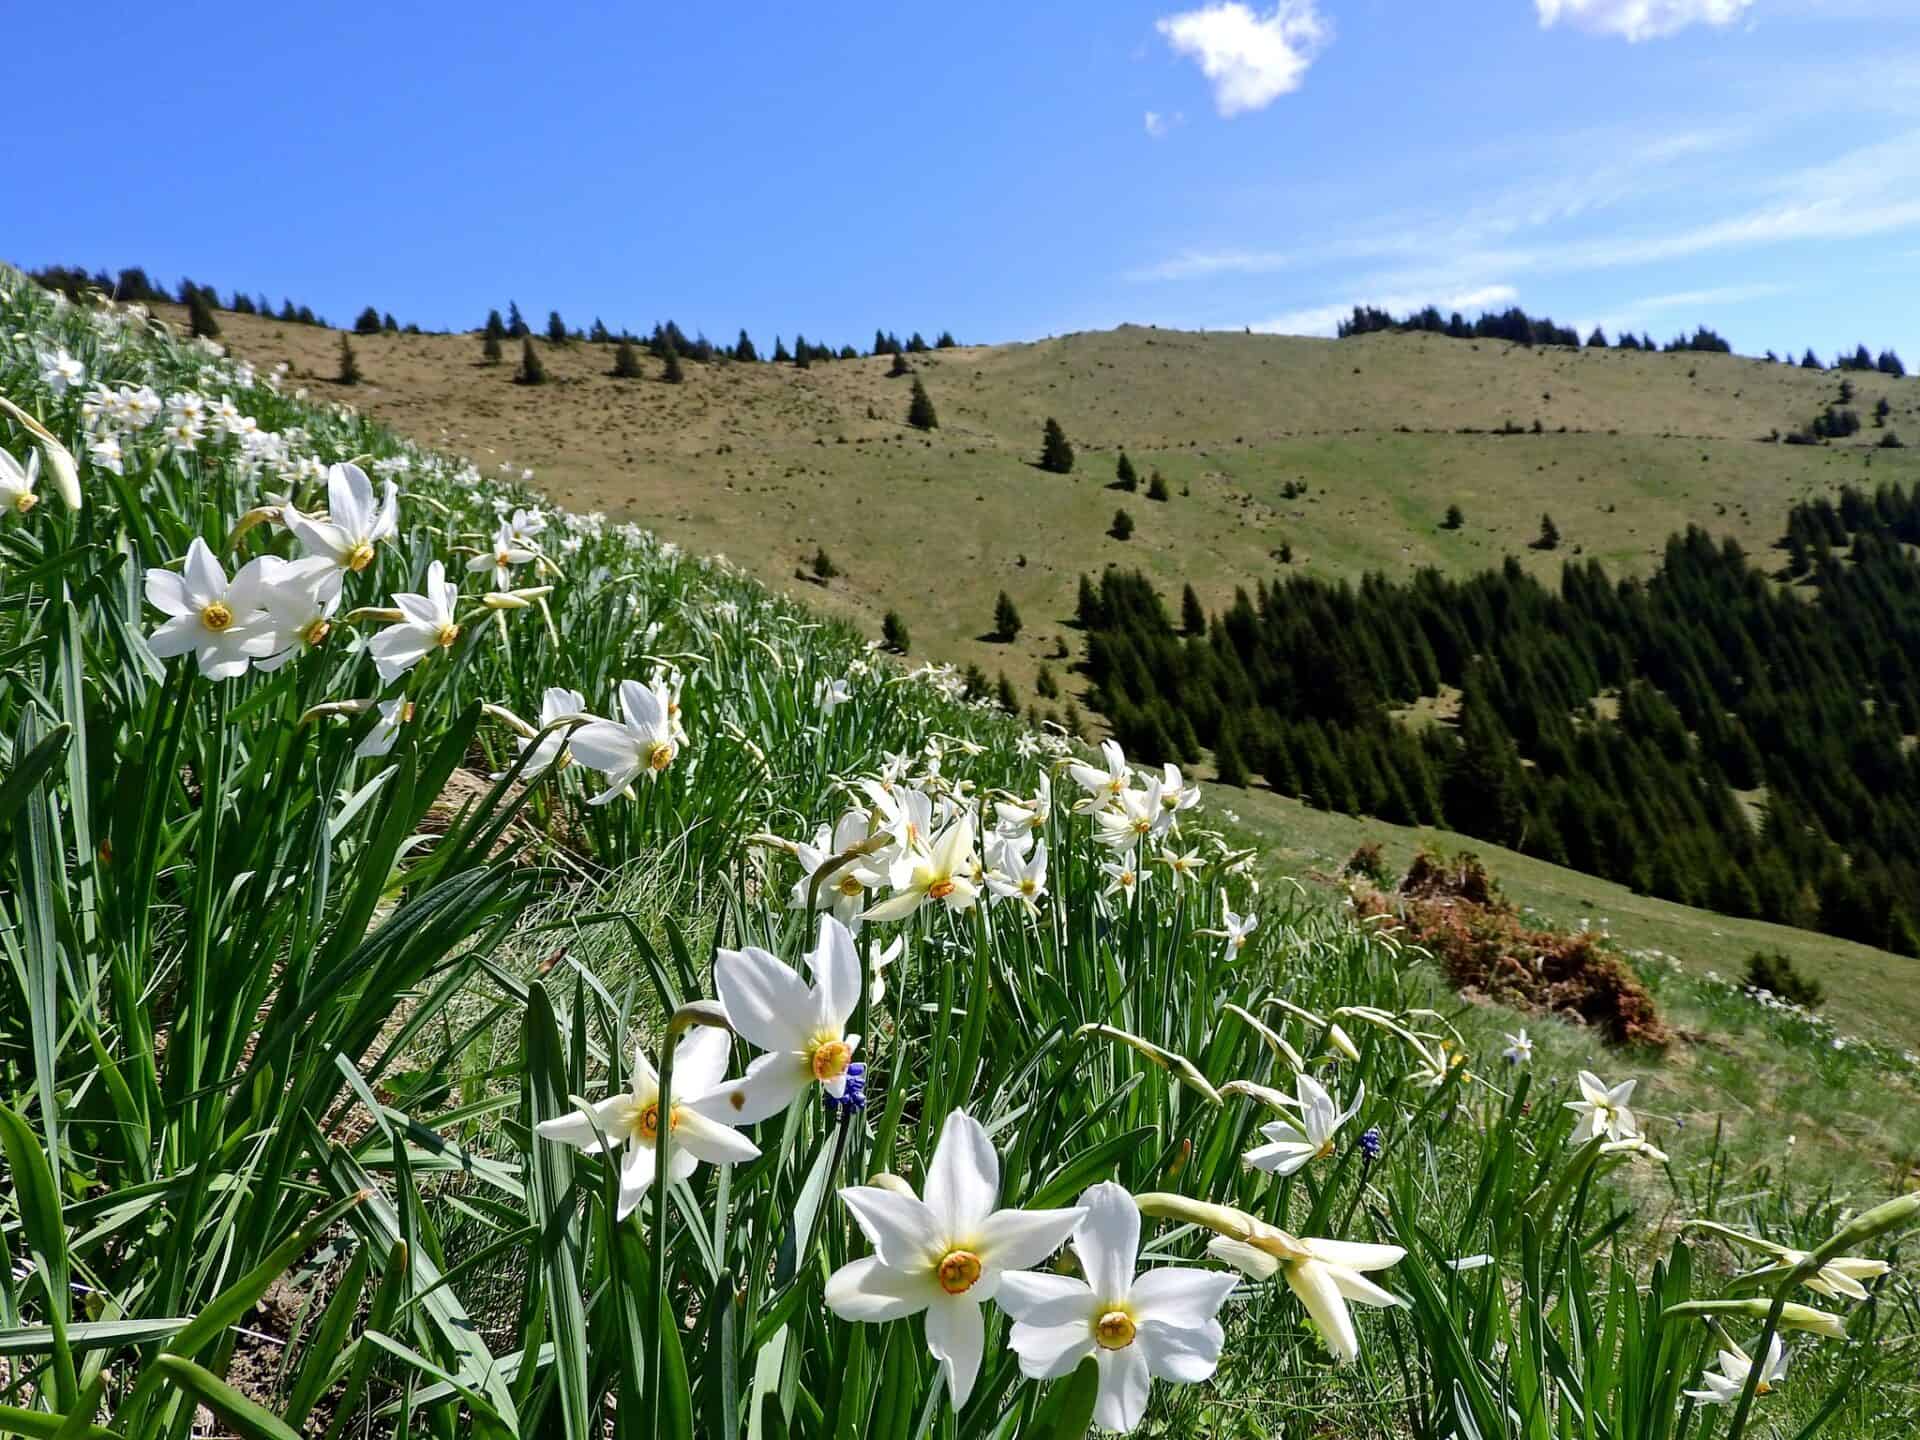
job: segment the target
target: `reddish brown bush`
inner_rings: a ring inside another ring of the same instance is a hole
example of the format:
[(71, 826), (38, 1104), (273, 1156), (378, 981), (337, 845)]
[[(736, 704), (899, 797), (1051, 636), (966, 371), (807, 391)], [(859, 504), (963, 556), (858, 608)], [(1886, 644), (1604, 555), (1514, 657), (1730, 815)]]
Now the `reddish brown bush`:
[(1407, 937), (1434, 955), (1451, 984), (1464, 993), (1478, 994), (1520, 1009), (1548, 1012), (1597, 1028), (1611, 1043), (1664, 1046), (1670, 1035), (1643, 983), (1619, 957), (1607, 951), (1591, 932), (1566, 933), (1530, 927), (1521, 920), (1477, 857), (1464, 853), (1448, 858), (1424, 852), (1416, 856), (1397, 889), (1390, 892), (1363, 885), (1357, 888), (1354, 899), (1362, 915), (1391, 915), (1398, 919)]

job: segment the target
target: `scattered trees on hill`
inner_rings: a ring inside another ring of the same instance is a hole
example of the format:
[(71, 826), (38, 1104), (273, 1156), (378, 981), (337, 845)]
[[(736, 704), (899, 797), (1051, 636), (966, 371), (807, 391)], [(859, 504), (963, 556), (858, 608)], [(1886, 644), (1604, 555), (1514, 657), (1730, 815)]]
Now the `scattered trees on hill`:
[(1558, 345), (1578, 348), (1580, 341), (1576, 330), (1556, 324), (1546, 317), (1531, 317), (1516, 306), (1500, 312), (1485, 312), (1469, 323), (1457, 310), (1445, 318), (1433, 305), (1400, 319), (1377, 307), (1356, 305), (1351, 316), (1338, 323), (1337, 332), (1340, 338), (1387, 331), (1413, 331), (1444, 335), (1454, 338), (1485, 338), (1505, 340), (1524, 346)]
[(379, 333), (382, 328), (381, 314), (374, 306), (367, 306), (355, 320), (354, 332), (363, 335)]
[(1070, 474), (1076, 461), (1073, 448), (1057, 419), (1049, 417), (1044, 426), (1042, 447), (1039, 463), (1040, 468), (1052, 473)]
[(907, 416), (907, 424), (924, 432), (937, 428), (938, 420), (934, 406), (921, 379), (916, 375), (912, 383), (911, 396)]
[(547, 377), (544, 366), (534, 346), (530, 335), (523, 335), (520, 365), (514, 377), (516, 382), (525, 385), (534, 385), (546, 383)]
[(344, 385), (357, 385), (363, 378), (349, 338), (343, 332), (340, 342), (339, 365), (336, 377), (337, 383)]

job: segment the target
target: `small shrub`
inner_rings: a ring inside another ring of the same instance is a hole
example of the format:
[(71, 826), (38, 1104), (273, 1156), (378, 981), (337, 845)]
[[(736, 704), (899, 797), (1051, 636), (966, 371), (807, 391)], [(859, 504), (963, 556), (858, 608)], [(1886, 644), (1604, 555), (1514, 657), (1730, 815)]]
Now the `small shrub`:
[(1746, 973), (1747, 984), (1809, 1010), (1817, 1010), (1824, 1001), (1824, 989), (1819, 983), (1802, 975), (1785, 952), (1777, 950), (1771, 953), (1756, 951), (1749, 958)]
[(823, 547), (819, 547), (812, 561), (812, 570), (815, 576), (823, 580), (829, 580), (838, 576), (841, 572)]
[(1115, 513), (1108, 533), (1115, 539), (1123, 541), (1129, 540), (1134, 530), (1134, 521), (1125, 509), (1118, 509)]
[(1150, 479), (1146, 497), (1152, 501), (1167, 502), (1171, 496), (1165, 478), (1156, 470)]
[(1383, 844), (1378, 841), (1367, 841), (1359, 845), (1345, 863), (1342, 873), (1347, 876), (1363, 878), (1378, 886), (1385, 887), (1392, 883), (1392, 870), (1386, 859)]

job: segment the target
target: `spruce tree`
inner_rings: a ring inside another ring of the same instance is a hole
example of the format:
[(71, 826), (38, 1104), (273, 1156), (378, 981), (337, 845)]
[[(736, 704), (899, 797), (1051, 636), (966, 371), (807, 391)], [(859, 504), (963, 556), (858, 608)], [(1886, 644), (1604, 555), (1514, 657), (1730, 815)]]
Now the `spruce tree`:
[(623, 336), (617, 346), (611, 373), (615, 378), (630, 379), (638, 379), (643, 375), (638, 351), (631, 338)]
[(507, 335), (511, 338), (524, 338), (530, 334), (530, 328), (515, 302), (510, 301), (507, 323)]
[(1170, 495), (1166, 480), (1162, 474), (1156, 469), (1151, 476), (1146, 494), (1149, 500), (1165, 503), (1169, 501)]
[(883, 619), (883, 643), (886, 648), (902, 655), (908, 653), (910, 646), (910, 634), (904, 621), (897, 611), (888, 610)]
[(903, 352), (895, 351), (892, 356), (892, 362), (887, 373), (888, 378), (899, 378), (913, 373), (912, 367), (907, 361)]
[(950, 331), (943, 330), (935, 342), (935, 349), (945, 349), (956, 348), (957, 343)]
[(567, 343), (570, 334), (559, 312), (555, 310), (550, 312), (546, 330), (546, 338), (551, 344), (561, 345)]
[(1017, 715), (1019, 711), (1017, 696), (1007, 675), (1002, 670), (997, 677), (996, 698), (1002, 709), (1011, 714)]
[(750, 362), (757, 362), (759, 358), (757, 351), (746, 330), (741, 328), (734, 350), (734, 358), (739, 361)]
[(791, 362), (792, 356), (788, 351), (782, 339), (776, 334), (776, 341), (771, 360), (775, 364)]
[(483, 337), (483, 363), (490, 365), (496, 365), (500, 363), (503, 357), (503, 350), (500, 337), (495, 335), (490, 329)]
[(925, 431), (937, 428), (938, 422), (936, 411), (921, 379), (917, 375), (912, 382), (911, 397), (906, 422), (914, 428)]
[(188, 296), (187, 304), (190, 334), (195, 337), (213, 338), (219, 335), (220, 329), (213, 307), (205, 293), (195, 288)]
[(994, 636), (1002, 642), (1013, 642), (1022, 628), (1022, 621), (1018, 611), (1009, 595), (1003, 590), (998, 594), (994, 616)]
[(1134, 529), (1134, 521), (1125, 509), (1120, 509), (1115, 512), (1109, 533), (1113, 538), (1123, 541), (1130, 539)]
[(369, 305), (357, 317), (354, 327), (355, 333), (364, 335), (377, 333), (382, 329), (380, 312), (374, 307)]
[(1246, 788), (1249, 778), (1245, 762), (1240, 751), (1234, 727), (1224, 724), (1216, 743), (1214, 755), (1217, 783), (1236, 788)]
[(1547, 551), (1557, 549), (1562, 538), (1549, 513), (1541, 516), (1541, 525), (1538, 537), (1532, 544), (1532, 548)]
[(678, 385), (684, 382), (685, 375), (678, 351), (669, 337), (663, 344), (663, 361), (662, 380), (666, 383)]
[(1138, 473), (1124, 449), (1120, 454), (1116, 468), (1116, 483), (1119, 489), (1131, 493), (1138, 490)]
[(532, 343), (531, 335), (522, 335), (522, 353), (520, 365), (515, 377), (516, 382), (525, 385), (536, 385), (545, 383), (547, 379), (543, 364)]
[(1456, 503), (1449, 505), (1443, 522), (1442, 528), (1449, 530), (1459, 530), (1464, 525), (1464, 516), (1460, 506)]
[(398, 333), (399, 325), (390, 311), (383, 315), (381, 322), (381, 329), (388, 333)]
[(599, 344), (610, 343), (613, 337), (608, 329), (597, 315), (589, 332), (589, 342)]
[(507, 338), (507, 328), (498, 309), (490, 309), (484, 328), (485, 336), (497, 342)]
[(1058, 700), (1060, 693), (1057, 680), (1050, 666), (1043, 663), (1039, 668), (1036, 680), (1036, 692), (1042, 698), (1050, 700)]
[(349, 338), (342, 333), (340, 347), (339, 370), (335, 380), (342, 385), (357, 385), (362, 378)]
[(1597, 325), (1588, 338), (1586, 344), (1588, 348), (1608, 348), (1608, 341), (1604, 329)]
[(1057, 419), (1050, 417), (1046, 421), (1043, 433), (1043, 445), (1039, 463), (1041, 469), (1058, 474), (1071, 474), (1075, 458), (1073, 449)]
[(1197, 595), (1190, 583), (1183, 587), (1182, 602), (1182, 625), (1185, 634), (1189, 636), (1200, 636), (1206, 632), (1207, 625), (1205, 612)]

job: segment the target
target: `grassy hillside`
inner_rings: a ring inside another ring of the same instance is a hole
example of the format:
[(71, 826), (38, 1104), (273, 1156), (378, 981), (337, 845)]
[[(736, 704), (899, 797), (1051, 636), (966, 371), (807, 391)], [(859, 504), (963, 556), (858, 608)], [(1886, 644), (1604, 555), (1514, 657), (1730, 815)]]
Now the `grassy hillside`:
[[(1275, 571), (1283, 542), (1313, 572), (1478, 570), (1515, 553), (1528, 568), (1551, 576), (1570, 553), (1596, 555), (1624, 573), (1648, 569), (1669, 533), (1697, 521), (1761, 550), (1779, 538), (1790, 502), (1850, 483), (1920, 475), (1920, 449), (1876, 452), (1870, 424), (1853, 443), (1817, 448), (1762, 443), (1759, 437), (1800, 426), (1836, 397), (1840, 375), (1722, 355), (1550, 350), (1421, 335), (1375, 335), (1345, 341), (1125, 328), (1033, 343), (939, 351), (912, 358), (940, 412), (940, 429), (926, 436), (904, 426), (909, 381), (887, 378), (887, 357), (812, 366), (688, 365), (685, 385), (611, 378), (612, 347), (537, 343), (554, 384), (518, 387), (511, 364), (484, 367), (475, 335), (354, 337), (364, 384), (337, 387), (338, 333), (223, 313), (223, 338), (256, 362), (286, 360), (315, 395), (346, 399), (418, 440), (466, 452), (485, 469), (510, 461), (565, 503), (656, 526), (693, 550), (721, 552), (781, 589), (822, 545), (845, 573), (807, 598), (876, 632), (882, 612), (895, 607), (909, 623), (917, 652), (1010, 673), (1025, 701), (1038, 663), (1065, 641), (1078, 575), (1114, 562), (1142, 568), (1172, 588), (1190, 580), (1210, 607)], [(1920, 381), (1857, 374), (1855, 407), (1865, 418), (1884, 393), (1895, 430), (1920, 443)], [(1064, 479), (1034, 468), (1042, 423), (1059, 417), (1080, 454), (1076, 472)], [(998, 590), (1012, 595), (1028, 627), (1011, 647), (985, 639)], [(1126, 496), (1108, 489), (1122, 447), (1141, 469), (1142, 491)], [(1530, 551), (1546, 510), (1565, 537), (1560, 553)], [(1148, 501), (1144, 481), (1158, 467), (1172, 487), (1169, 503)], [(1122, 504), (1138, 524), (1127, 543), (1105, 533)], [(1547, 434), (1463, 434), (1540, 420)], [(1450, 502), (1466, 513), (1461, 531), (1438, 528)]]

